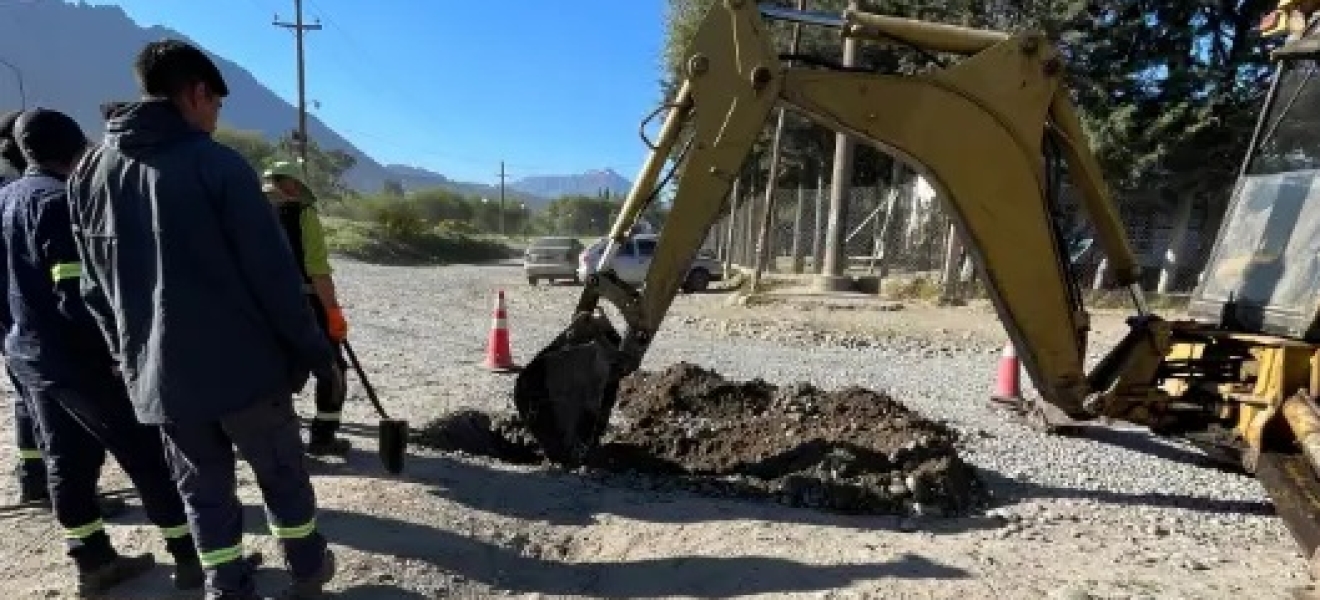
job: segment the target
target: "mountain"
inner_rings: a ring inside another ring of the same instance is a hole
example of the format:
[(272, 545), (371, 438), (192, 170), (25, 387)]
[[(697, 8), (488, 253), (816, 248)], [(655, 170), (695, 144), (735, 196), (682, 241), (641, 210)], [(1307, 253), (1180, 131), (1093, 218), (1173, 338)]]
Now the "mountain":
[[(59, 109), (73, 116), (94, 137), (103, 130), (97, 107), (105, 101), (133, 99), (138, 96), (130, 64), (145, 42), (172, 36), (195, 43), (181, 33), (162, 27), (140, 28), (119, 6), (97, 6), (53, 0), (30, 0), (26, 3), (5, 5), (0, 25), (0, 54), (22, 74), (23, 91), (28, 106), (39, 105)], [(221, 118), (225, 126), (259, 132), (271, 140), (292, 130), (298, 116), (295, 108), (267, 88), (239, 65), (212, 54), (231, 90)], [(346, 175), (346, 182), (356, 189), (377, 191), (390, 173), (313, 115), (309, 115), (309, 135), (325, 148), (343, 150), (357, 159), (357, 166)], [(0, 103), (9, 106), (20, 100), (8, 72), (0, 69)]]
[[(493, 185), (455, 181), (448, 178), (441, 174), (425, 169), (408, 165), (390, 164), (385, 167), (395, 181), (399, 181), (407, 192), (431, 188), (440, 188), (468, 196), (478, 196), (497, 199), (500, 193), (499, 188)], [(548, 198), (513, 189), (506, 185), (505, 194), (506, 202), (525, 202), (530, 206), (537, 209), (541, 208), (549, 202)]]
[(611, 196), (624, 197), (631, 187), (631, 182), (611, 169), (589, 171), (576, 175), (529, 176), (515, 180), (508, 186), (517, 190), (542, 197), (553, 198), (568, 195), (598, 196), (604, 190), (608, 190)]
[[(24, 97), (28, 106), (42, 106), (60, 110), (73, 116), (93, 138), (104, 129), (98, 106), (107, 101), (134, 99), (137, 95), (131, 64), (137, 53), (146, 42), (172, 36), (201, 46), (180, 32), (160, 27), (140, 27), (117, 5), (100, 6), (62, 0), (30, 0), (0, 4), (0, 89), (0, 111), (15, 108)], [(500, 192), (496, 186), (455, 181), (433, 172), (408, 165), (382, 165), (319, 120), (313, 113), (308, 115), (309, 136), (324, 148), (342, 150), (353, 156), (358, 164), (344, 176), (349, 187), (368, 193), (380, 191), (387, 180), (401, 180), (407, 190), (439, 186), (459, 193), (497, 198)], [(297, 110), (238, 64), (209, 52), (231, 88), (222, 115), (223, 126), (257, 132), (272, 140), (287, 134), (297, 123)], [(506, 197), (540, 207), (564, 190), (591, 194), (610, 183), (607, 171), (566, 177), (528, 178), (524, 187), (513, 184), (506, 191)]]
[[(119, 6), (98, 6), (54, 0), (30, 0), (24, 3), (4, 5), (4, 18), (0, 20), (0, 56), (22, 75), (22, 97), (9, 68), (0, 68), (0, 110), (16, 106), (24, 95), (28, 106), (43, 106), (59, 109), (73, 116), (92, 137), (103, 130), (98, 108), (105, 101), (133, 99), (137, 94), (131, 66), (134, 55), (149, 41), (171, 36), (197, 43), (181, 33), (162, 27), (140, 28)], [(223, 74), (231, 91), (222, 114), (223, 126), (258, 132), (271, 140), (287, 134), (297, 122), (297, 109), (265, 86), (247, 70), (225, 58), (208, 52)], [(319, 120), (314, 114), (308, 114), (309, 136), (324, 148), (342, 150), (353, 156), (358, 163), (345, 175), (346, 183), (361, 192), (378, 192), (389, 179), (403, 179), (407, 188), (442, 186), (462, 193), (499, 195), (496, 187), (454, 181), (429, 171), (397, 165), (383, 166)], [(515, 200), (545, 203), (533, 194), (516, 193)]]

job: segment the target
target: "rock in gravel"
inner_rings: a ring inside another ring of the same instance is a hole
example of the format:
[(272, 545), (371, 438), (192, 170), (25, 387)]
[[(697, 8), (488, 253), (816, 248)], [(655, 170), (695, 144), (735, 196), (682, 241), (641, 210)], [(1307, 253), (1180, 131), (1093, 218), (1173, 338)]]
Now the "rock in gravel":
[[(966, 514), (985, 506), (988, 494), (974, 469), (957, 455), (955, 430), (924, 418), (887, 395), (855, 386), (828, 392), (806, 383), (776, 386), (761, 380), (738, 382), (692, 364), (679, 363), (659, 372), (637, 372), (621, 381), (617, 409), (623, 423), (612, 428), (588, 462), (590, 468), (609, 473), (640, 473), (669, 478), (682, 488), (709, 495), (770, 498), (787, 505), (853, 513), (947, 516)], [(465, 412), (447, 416), (423, 428), (416, 441), (425, 445), (524, 462), (538, 450), (515, 420)]]

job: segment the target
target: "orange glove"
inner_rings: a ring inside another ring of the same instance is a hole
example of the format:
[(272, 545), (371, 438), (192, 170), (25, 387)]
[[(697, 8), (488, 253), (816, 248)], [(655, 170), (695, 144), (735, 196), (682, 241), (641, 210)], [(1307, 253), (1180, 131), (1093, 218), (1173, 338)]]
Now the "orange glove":
[(348, 325), (342, 311), (342, 307), (337, 306), (326, 308), (329, 334), (331, 338), (337, 343), (341, 343), (347, 338), (348, 330)]

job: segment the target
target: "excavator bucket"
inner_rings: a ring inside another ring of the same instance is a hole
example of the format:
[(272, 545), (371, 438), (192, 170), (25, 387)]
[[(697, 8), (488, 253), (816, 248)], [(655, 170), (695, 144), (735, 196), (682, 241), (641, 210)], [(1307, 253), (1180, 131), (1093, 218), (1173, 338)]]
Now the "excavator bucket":
[(619, 367), (621, 337), (602, 313), (578, 313), (568, 328), (539, 353), (519, 374), (515, 384), (514, 404), (525, 425), (549, 460), (572, 468), (584, 464), (604, 433), (615, 402), (622, 371)]

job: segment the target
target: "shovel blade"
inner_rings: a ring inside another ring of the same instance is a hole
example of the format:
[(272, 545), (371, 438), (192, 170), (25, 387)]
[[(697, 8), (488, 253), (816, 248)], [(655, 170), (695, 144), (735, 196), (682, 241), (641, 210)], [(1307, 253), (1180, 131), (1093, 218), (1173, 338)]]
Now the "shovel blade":
[(582, 314), (519, 373), (515, 386), (514, 404), (522, 420), (549, 460), (568, 467), (575, 467), (584, 463), (603, 435), (616, 399), (620, 378), (617, 367), (621, 338), (603, 315)]
[(392, 419), (382, 419), (379, 423), (378, 435), (379, 439), (379, 453), (384, 469), (391, 474), (398, 474), (402, 472), (406, 458), (407, 443), (409, 438), (409, 429), (407, 421)]

